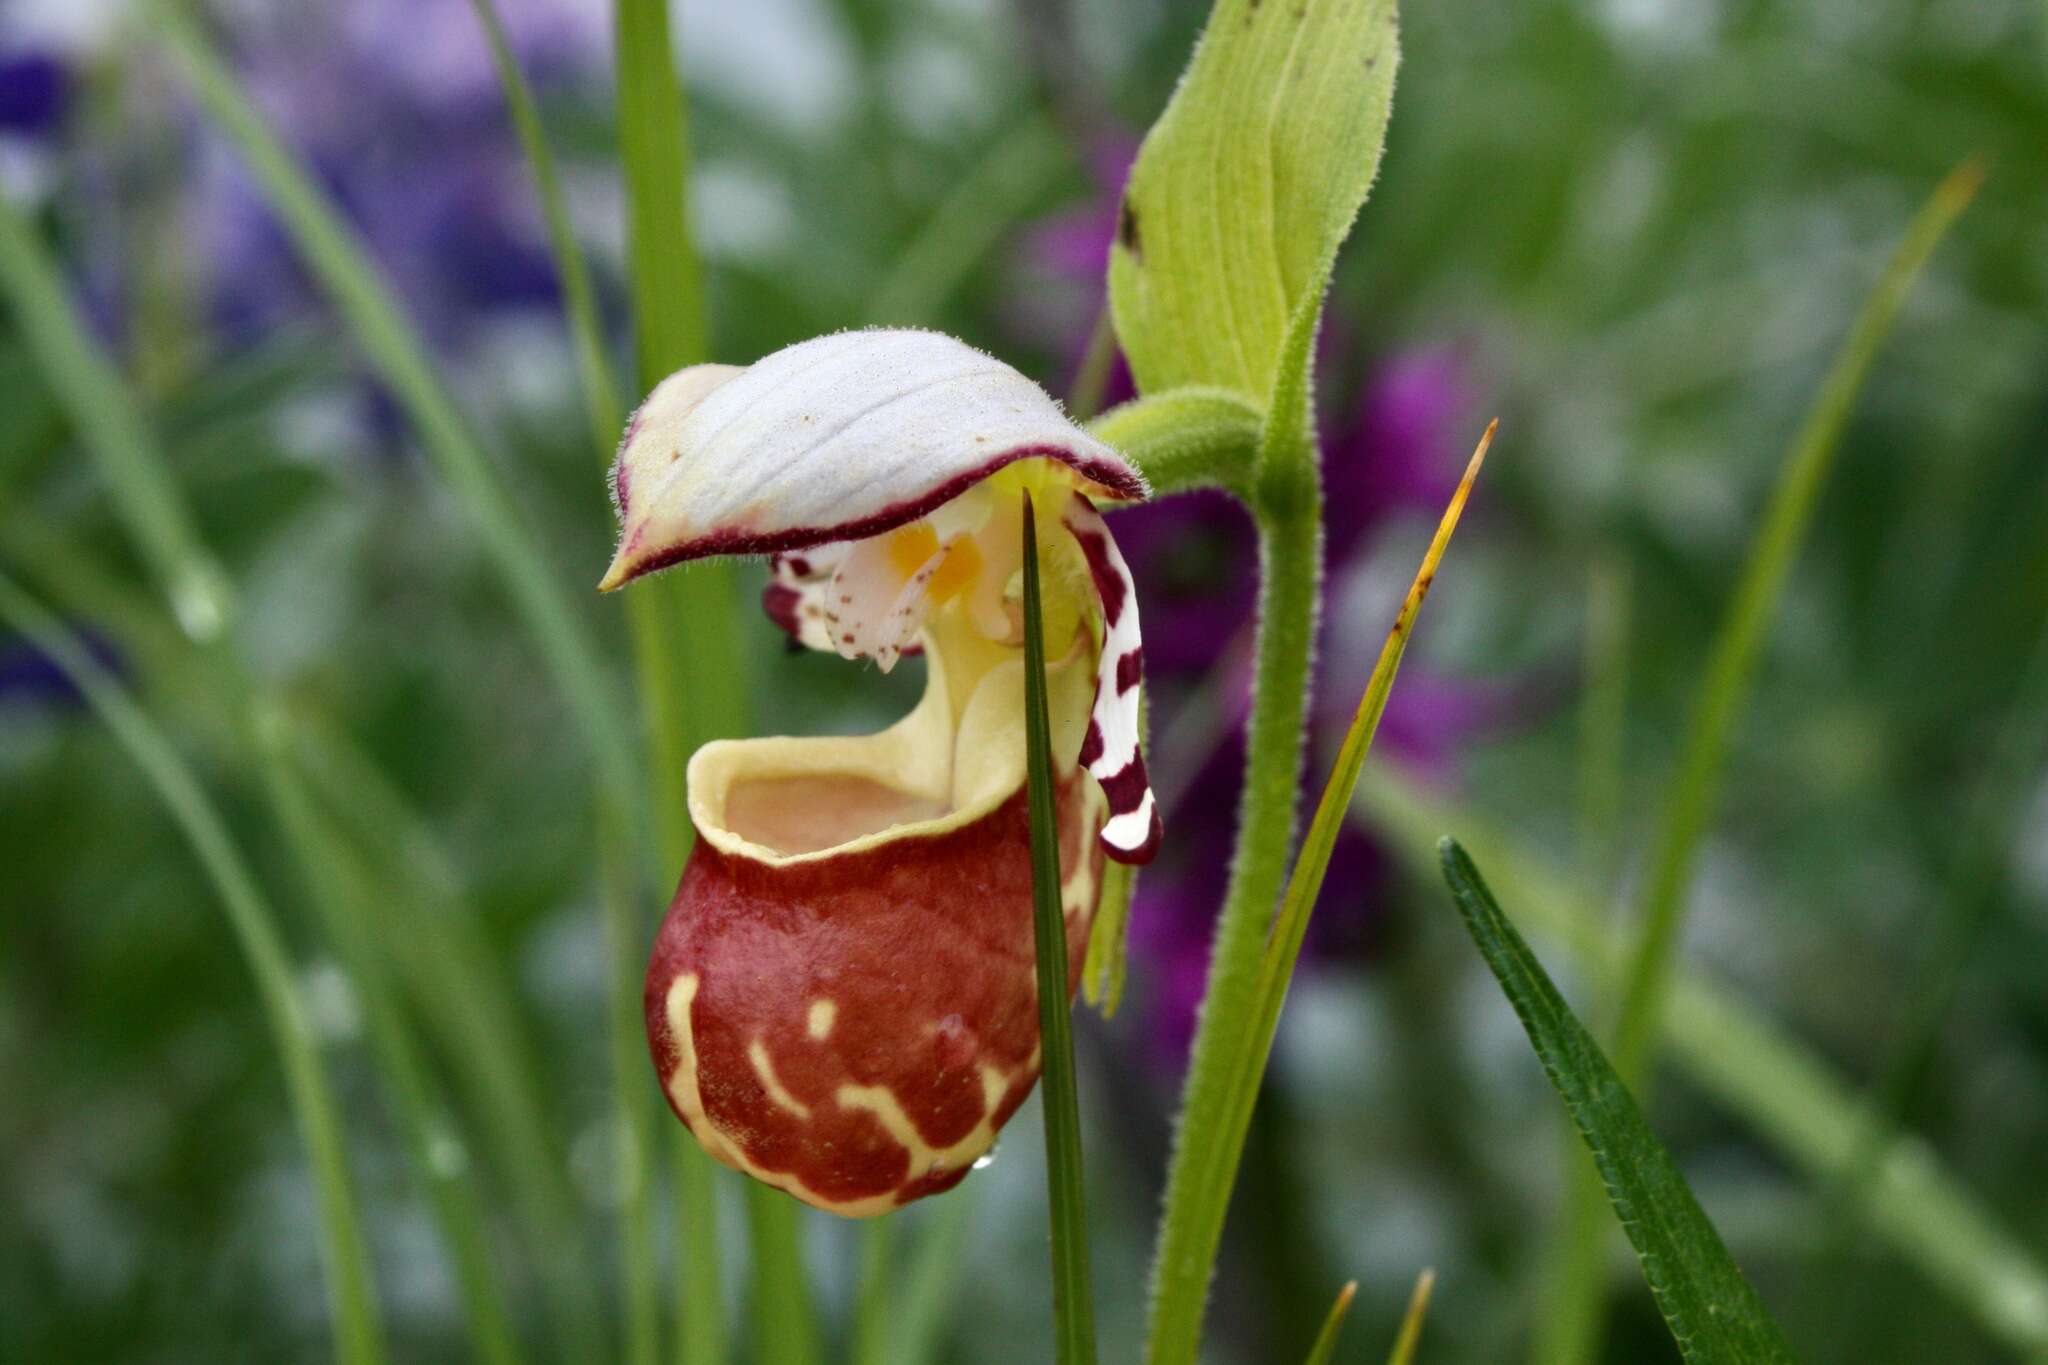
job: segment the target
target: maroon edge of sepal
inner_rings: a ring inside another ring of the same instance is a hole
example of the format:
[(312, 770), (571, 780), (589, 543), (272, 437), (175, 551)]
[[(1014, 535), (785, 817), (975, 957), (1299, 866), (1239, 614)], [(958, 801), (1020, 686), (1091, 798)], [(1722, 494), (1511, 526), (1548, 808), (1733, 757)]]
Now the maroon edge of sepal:
[[(954, 475), (915, 498), (898, 501), (871, 515), (826, 527), (795, 527), (761, 533), (744, 527), (725, 527), (660, 550), (634, 566), (616, 587), (683, 562), (704, 557), (788, 553), (834, 542), (868, 539), (915, 521), (1012, 463), (1028, 458), (1049, 458), (1067, 466), (1082, 477), (1127, 502), (1142, 501), (1149, 492), (1132, 469), (1099, 458), (1079, 457), (1057, 445), (1026, 445), (1007, 450), (976, 468)], [(637, 531), (621, 551), (628, 554), (639, 544)]]

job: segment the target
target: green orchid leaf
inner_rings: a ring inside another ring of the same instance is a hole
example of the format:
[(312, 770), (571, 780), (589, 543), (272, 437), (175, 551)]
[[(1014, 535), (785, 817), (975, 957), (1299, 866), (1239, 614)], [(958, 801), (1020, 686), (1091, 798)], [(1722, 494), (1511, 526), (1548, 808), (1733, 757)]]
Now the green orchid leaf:
[(1702, 1365), (1744, 1365), (1748, 1362), (1789, 1362), (1793, 1357), (1777, 1326), (1751, 1288), (1620, 1077), (1503, 912), (1465, 851), (1448, 837), (1438, 845), (1443, 872), (1468, 931), (1523, 1024), (1543, 1066), (1600, 1171), (1610, 1201), (1639, 1258), (1646, 1281), (1685, 1360)]
[(1109, 268), (1110, 297), (1118, 336), (1142, 391), (1187, 385), (1221, 386), (1265, 403), (1292, 318), (1320, 288), (1377, 172), (1389, 113), (1398, 51), (1395, 0), (1220, 0), (1212, 14), (1184, 79), (1142, 147), (1123, 197)]

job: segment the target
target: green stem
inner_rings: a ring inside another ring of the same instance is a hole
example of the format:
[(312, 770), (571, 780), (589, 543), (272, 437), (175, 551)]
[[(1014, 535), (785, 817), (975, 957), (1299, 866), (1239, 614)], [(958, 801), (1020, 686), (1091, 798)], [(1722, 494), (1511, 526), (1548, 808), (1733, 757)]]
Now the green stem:
[(1232, 1125), (1233, 1077), (1254, 1022), (1262, 953), (1293, 850), (1321, 572), (1320, 492), (1310, 463), (1308, 491), (1258, 513), (1261, 575), (1255, 673), (1236, 851), (1212, 947), (1211, 963), (1182, 1093), (1154, 1267), (1146, 1360), (1152, 1365), (1180, 1365), (1195, 1359), (1209, 1284), (1228, 1202), (1200, 1197), (1202, 1151)]
[(758, 1365), (807, 1365), (820, 1359), (822, 1349), (818, 1324), (809, 1310), (800, 1208), (789, 1194), (751, 1179), (746, 1186), (746, 1212), (756, 1267), (749, 1287), (754, 1359)]
[(1612, 1058), (1618, 1075), (1640, 1096), (1645, 1086), (1696, 857), (1713, 812), (1729, 738), (1748, 693), (1748, 683), (1783, 586), (1793, 566), (1857, 394), (1905, 296), (1937, 244), (1974, 195), (1984, 176), (1981, 166), (1972, 161), (1949, 175), (1917, 215), (1859, 316), (1800, 429), (1763, 522), (1752, 545), (1728, 616), (1714, 642), (1651, 863), (1638, 939), (1622, 995)]
[(349, 1365), (374, 1365), (384, 1358), (381, 1319), (348, 1166), (346, 1137), (319, 1048), (307, 1019), (292, 965), (274, 912), (204, 789), (156, 726), (58, 622), (5, 575), (0, 575), (0, 617), (64, 671), (141, 769), (180, 828), (218, 894), (232, 930), (255, 979), (264, 1014), (284, 1066), (287, 1089), (297, 1126), (308, 1148), (318, 1200), (323, 1263), (338, 1358)]
[(1189, 387), (1141, 397), (1114, 408), (1089, 422), (1091, 434), (1123, 452), (1143, 472), (1156, 497), (1208, 487), (1227, 489), (1248, 505), (1253, 502), (1252, 477), (1263, 426), (1262, 414), (1241, 396), (1219, 388)]

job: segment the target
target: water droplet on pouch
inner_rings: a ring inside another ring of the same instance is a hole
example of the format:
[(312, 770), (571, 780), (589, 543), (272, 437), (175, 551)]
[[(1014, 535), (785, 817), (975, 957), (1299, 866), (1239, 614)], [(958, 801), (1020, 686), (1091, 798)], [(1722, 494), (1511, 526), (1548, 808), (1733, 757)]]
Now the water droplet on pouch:
[(975, 1171), (981, 1171), (993, 1165), (996, 1159), (998, 1148), (992, 1147), (971, 1163), (970, 1170)]

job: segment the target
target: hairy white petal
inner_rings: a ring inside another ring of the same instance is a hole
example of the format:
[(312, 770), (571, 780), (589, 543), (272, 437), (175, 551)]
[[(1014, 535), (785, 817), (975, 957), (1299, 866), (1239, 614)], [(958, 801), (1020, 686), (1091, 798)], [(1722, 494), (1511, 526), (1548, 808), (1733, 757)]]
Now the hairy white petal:
[(870, 537), (925, 515), (1013, 460), (1043, 456), (1070, 467), (1085, 490), (1097, 496), (1134, 500), (1145, 495), (1143, 480), (1121, 456), (1073, 425), (1044, 391), (1009, 366), (944, 335), (913, 330), (871, 330), (815, 338), (772, 354), (736, 374), (684, 370), (657, 388), (629, 428), (616, 469), (622, 526), (619, 550), (601, 586), (615, 587), (642, 573), (704, 555), (773, 552)]

